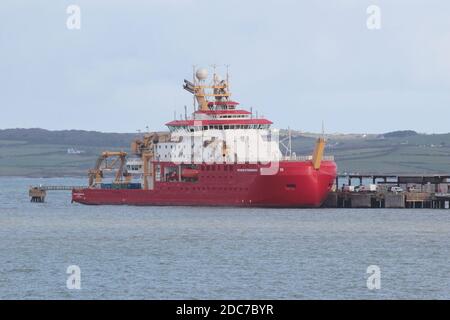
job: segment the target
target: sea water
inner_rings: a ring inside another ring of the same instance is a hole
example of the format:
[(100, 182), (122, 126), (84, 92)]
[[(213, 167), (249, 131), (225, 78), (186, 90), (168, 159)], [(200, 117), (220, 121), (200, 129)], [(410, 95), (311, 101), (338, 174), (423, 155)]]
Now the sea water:
[[(84, 185), (87, 179), (68, 178), (50, 179), (15, 178), (0, 178), (0, 299), (398, 299), (450, 299), (450, 210), (424, 209), (284, 209), (181, 207), (88, 206), (71, 203), (70, 191), (49, 191), (45, 203), (30, 203), (28, 195), (28, 185)], [(67, 285), (69, 265), (79, 267), (79, 289), (72, 289)], [(379, 269), (378, 286), (371, 286), (367, 279), (374, 276), (371, 265)]]

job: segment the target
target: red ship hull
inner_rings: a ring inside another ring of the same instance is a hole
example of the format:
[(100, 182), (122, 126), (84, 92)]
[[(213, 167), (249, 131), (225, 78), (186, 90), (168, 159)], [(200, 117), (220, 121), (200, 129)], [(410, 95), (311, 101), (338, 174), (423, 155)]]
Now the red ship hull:
[(320, 169), (314, 169), (310, 161), (281, 161), (275, 174), (261, 174), (263, 165), (250, 164), (214, 165), (214, 171), (207, 166), (202, 166), (197, 182), (155, 182), (152, 190), (133, 189), (102, 189), (96, 188), (76, 189), (72, 190), (72, 201), (84, 204), (97, 205), (126, 205), (209, 206), (266, 207), (288, 208), (311, 207), (320, 207), (333, 185), (336, 175), (336, 164), (332, 161), (322, 161)]

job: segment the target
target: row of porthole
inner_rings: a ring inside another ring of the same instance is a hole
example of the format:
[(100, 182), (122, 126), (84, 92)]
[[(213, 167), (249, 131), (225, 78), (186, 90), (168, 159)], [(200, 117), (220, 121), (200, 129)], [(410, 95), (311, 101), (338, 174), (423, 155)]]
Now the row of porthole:
[[(178, 148), (185, 148), (185, 145), (177, 145), (179, 144), (175, 145), (175, 147)], [(162, 148), (162, 145), (158, 145), (157, 148), (160, 149)], [(174, 149), (173, 148), (174, 145), (170, 145), (170, 149)], [(168, 145), (166, 143), (165, 148), (166, 149), (168, 149)]]
[[(176, 159), (176, 158), (180, 159), (181, 158), (183, 160), (189, 160), (190, 156), (188, 155), (179, 155), (178, 157), (174, 156), (176, 157), (172, 157)], [(164, 158), (167, 158), (169, 155), (169, 158), (173, 158), (171, 157), (172, 155), (170, 154), (164, 154)], [(161, 154), (158, 154), (158, 157), (161, 157)], [(176, 160), (179, 161), (181, 160)]]

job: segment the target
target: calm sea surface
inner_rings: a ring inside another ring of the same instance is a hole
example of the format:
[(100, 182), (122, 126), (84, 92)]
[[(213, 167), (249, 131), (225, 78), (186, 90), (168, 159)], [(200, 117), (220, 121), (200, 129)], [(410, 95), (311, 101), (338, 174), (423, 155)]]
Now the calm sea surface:
[[(258, 299), (337, 299), (427, 298), (450, 299), (450, 210), (326, 209), (253, 209), (166, 207), (91, 206), (71, 204), (69, 191), (49, 192), (46, 204), (29, 203), (27, 186), (33, 184), (85, 184), (87, 179), (48, 179), (0, 178), (0, 299)], [(81, 290), (69, 290), (66, 286), (68, 265), (78, 265), (81, 270)], [(368, 265), (378, 265), (381, 270), (381, 289), (369, 290), (365, 284), (368, 276), (366, 272)]]

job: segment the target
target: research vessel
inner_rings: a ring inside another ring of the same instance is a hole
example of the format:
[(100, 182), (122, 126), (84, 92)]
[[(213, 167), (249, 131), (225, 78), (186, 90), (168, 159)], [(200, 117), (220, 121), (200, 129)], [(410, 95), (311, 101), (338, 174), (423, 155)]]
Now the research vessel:
[[(185, 109), (185, 116), (166, 123), (169, 132), (148, 132), (131, 142), (131, 152), (117, 151), (105, 151), (100, 155), (94, 168), (89, 171), (89, 183), (87, 188), (72, 189), (72, 202), (95, 205), (156, 205), (269, 207), (319, 207), (323, 203), (334, 183), (337, 169), (333, 157), (324, 155), (325, 141), (324, 137), (318, 138), (311, 155), (299, 156), (292, 152), (289, 145), (283, 153), (279, 147), (284, 144), (279, 139), (280, 132), (272, 127), (271, 121), (239, 106), (239, 103), (231, 99), (228, 71), (224, 80), (214, 70), (210, 78), (207, 69), (193, 69), (193, 80), (184, 80), (183, 88), (193, 95), (194, 112), (188, 116)], [(108, 172), (113, 172), (113, 182), (105, 183), (104, 178)]]

